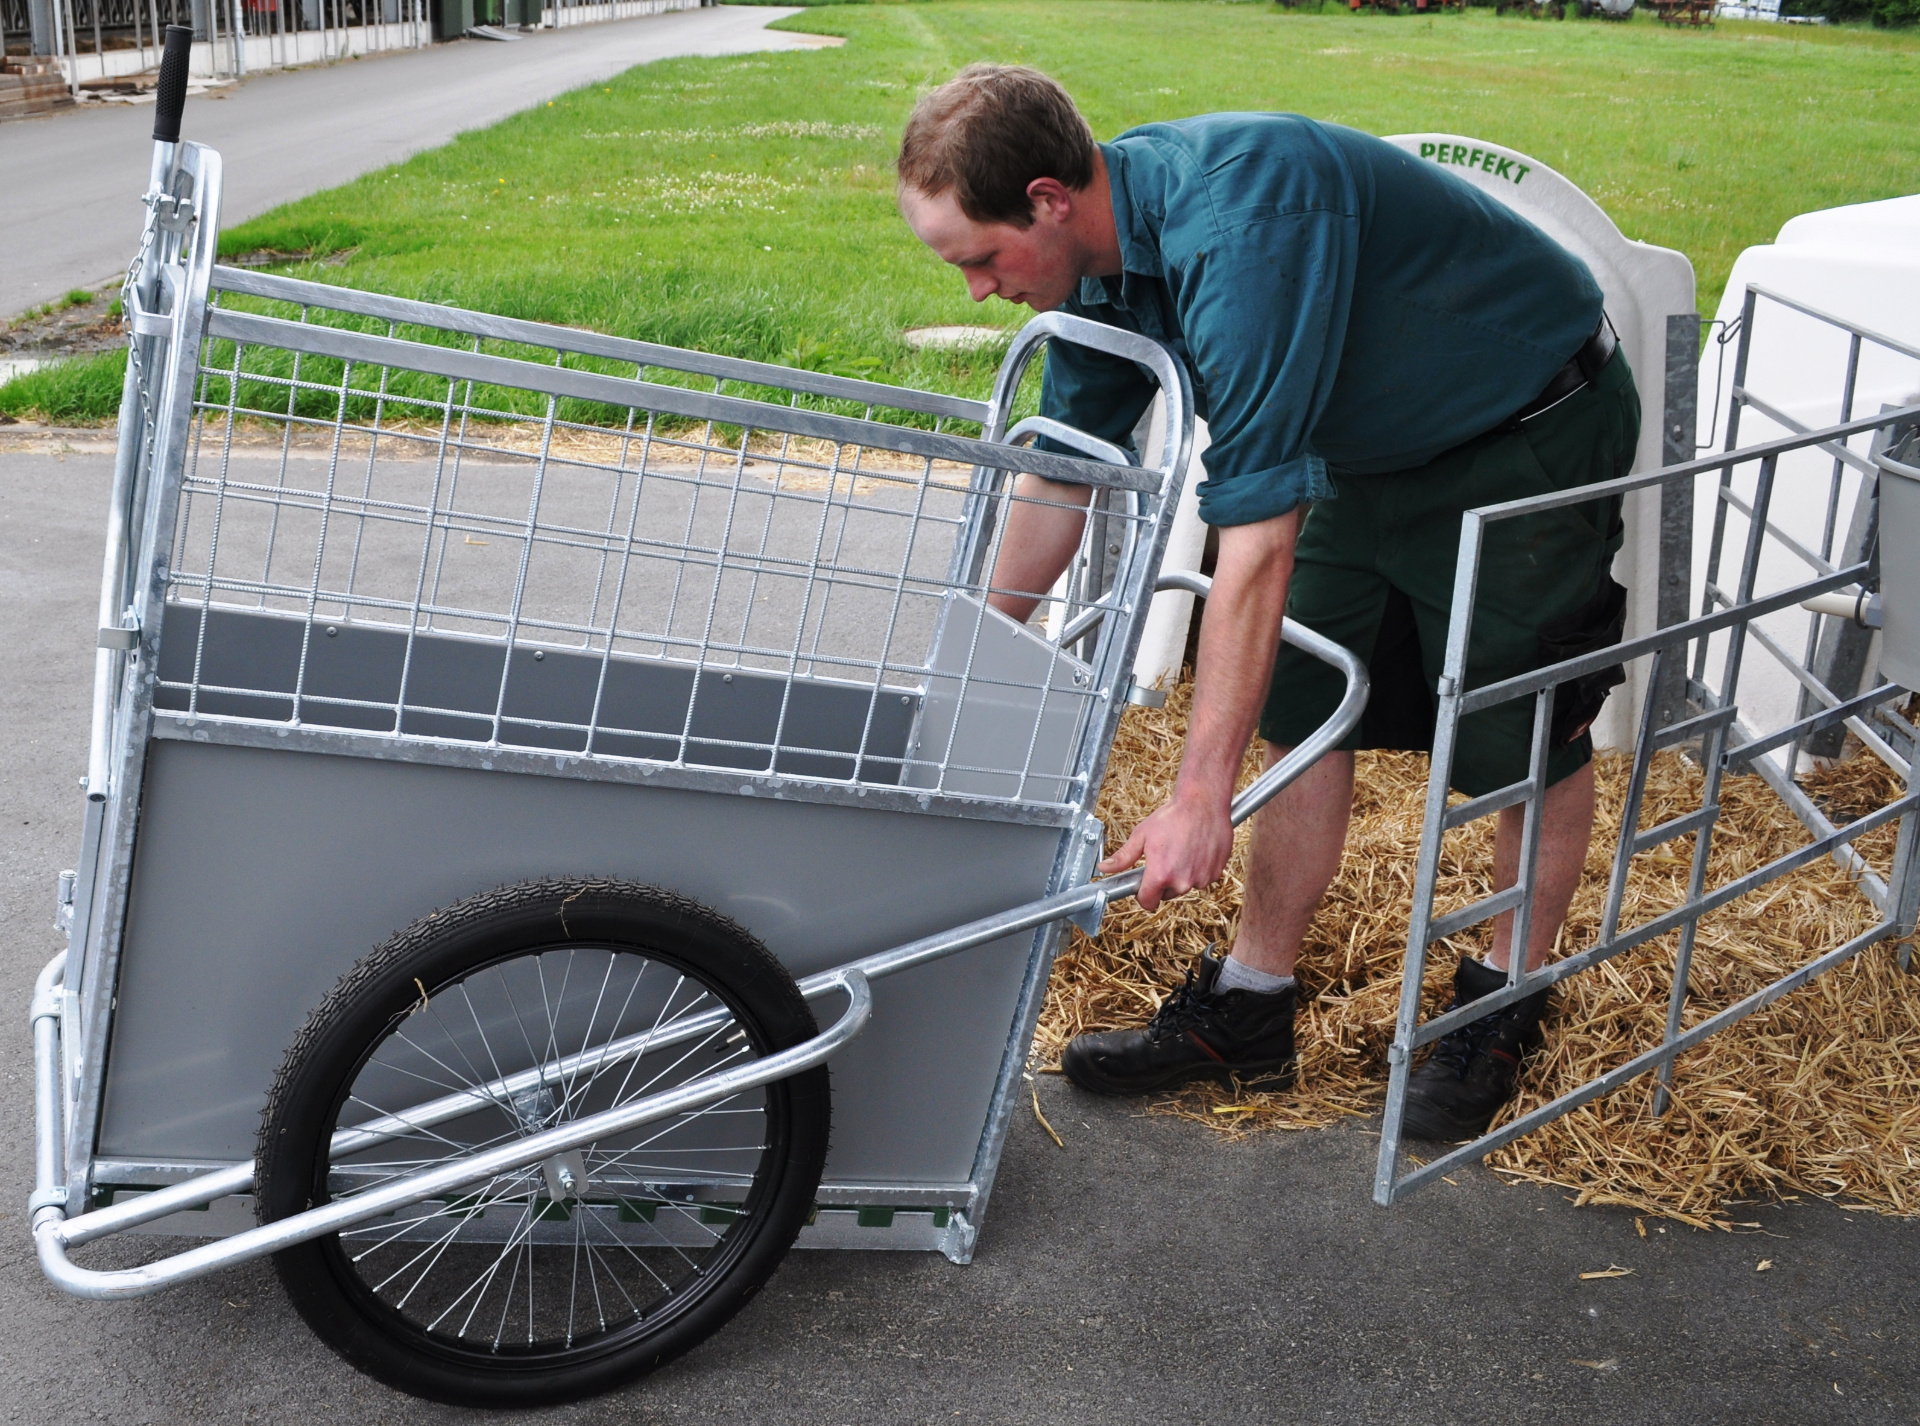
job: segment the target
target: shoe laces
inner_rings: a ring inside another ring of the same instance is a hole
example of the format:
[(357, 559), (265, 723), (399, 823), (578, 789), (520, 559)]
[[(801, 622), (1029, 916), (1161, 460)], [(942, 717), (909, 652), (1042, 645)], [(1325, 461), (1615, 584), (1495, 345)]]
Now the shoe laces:
[[(1487, 1043), (1499, 1033), (1510, 1013), (1508, 1009), (1495, 1011), (1455, 1029), (1439, 1040), (1431, 1053), (1431, 1061), (1448, 1066), (1457, 1078), (1464, 1080), (1474, 1060), (1485, 1051)], [(1448, 1005), (1448, 1012), (1459, 1007), (1460, 1003), (1457, 997)]]
[(1201, 992), (1195, 968), (1189, 967), (1181, 984), (1162, 1003), (1148, 1023), (1146, 1030), (1149, 1038), (1158, 1041), (1186, 1032), (1196, 1022), (1203, 1022), (1217, 1017), (1219, 1006), (1208, 1004), (1209, 997)]

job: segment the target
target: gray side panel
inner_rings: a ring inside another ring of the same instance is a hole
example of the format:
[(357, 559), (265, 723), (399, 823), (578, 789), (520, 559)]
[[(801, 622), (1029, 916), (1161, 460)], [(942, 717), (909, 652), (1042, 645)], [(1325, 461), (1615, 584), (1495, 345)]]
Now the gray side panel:
[(1071, 773), (1088, 707), (1096, 697), (1089, 667), (966, 592), (949, 591), (941, 611), (924, 701), (902, 785), (931, 787), (952, 794), (1057, 802), (1077, 801)]
[(215, 608), (205, 614), (196, 605), (175, 603), (168, 610), (155, 707), (187, 712), (193, 686), (193, 712), (285, 722), (295, 718), (294, 691), (300, 690), (302, 724), (487, 742), (496, 737), (507, 746), (585, 752), (590, 724), (596, 753), (705, 766), (879, 783), (896, 783), (918, 690), (863, 687), (843, 681), (782, 676), (752, 669), (700, 668), (685, 661), (620, 655), (603, 662), (600, 654), (529, 646), (515, 648), (504, 680), (502, 642), (352, 623), (331, 624), (278, 614)]
[[(232, 1161), (251, 1157), (258, 1112), (282, 1056), (304, 1018), (366, 951), (426, 912), (492, 886), (550, 874), (604, 874), (677, 889), (740, 920), (800, 976), (1042, 895), (1061, 833), (1052, 829), (350, 758), (167, 742), (151, 747), (98, 1151), (120, 1159)], [(833, 1182), (950, 1183), (967, 1181), (1012, 1018), (1031, 937), (1023, 934), (876, 984), (874, 1022), (834, 1062)]]

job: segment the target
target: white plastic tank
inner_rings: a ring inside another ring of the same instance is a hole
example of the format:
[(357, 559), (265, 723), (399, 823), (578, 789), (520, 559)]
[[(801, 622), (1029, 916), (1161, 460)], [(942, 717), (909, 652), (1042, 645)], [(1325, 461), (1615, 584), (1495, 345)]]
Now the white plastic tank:
[[(1740, 317), (1751, 284), (1920, 349), (1920, 194), (1800, 214), (1784, 223), (1773, 243), (1747, 248), (1737, 259), (1719, 304), (1714, 331), (1701, 357), (1699, 441), (1712, 449), (1724, 447), (1738, 339), (1718, 341)], [(1796, 422), (1811, 428), (1837, 423), (1843, 408), (1850, 337), (1846, 331), (1763, 298), (1757, 300), (1746, 374), (1746, 389)], [(1784, 456), (1776, 472), (1770, 523), (1816, 549), (1823, 541), (1834, 460), (1815, 450)], [(1750, 646), (1741, 677), (1742, 720), (1757, 733), (1781, 727), (1799, 715), (1800, 684), (1768, 654)], [(1920, 388), (1920, 360), (1863, 342), (1852, 402), (1855, 417), (1907, 402)], [(1762, 557), (1756, 589), (1761, 593), (1811, 578), (1810, 567), (1773, 543)], [(1695, 510), (1694, 611), (1700, 610), (1715, 500), (1703, 480)], [(1805, 648), (1810, 615), (1794, 608), (1760, 621), (1763, 628), (1797, 654)], [(1745, 446), (1789, 433), (1786, 426), (1749, 407), (1741, 412), (1737, 442)], [(1842, 538), (1863, 484), (1859, 470), (1843, 468), (1836, 524)], [(1743, 524), (1737, 515), (1730, 520), (1722, 567), (1723, 582), (1736, 571)], [(1736, 492), (1750, 496), (1756, 476), (1750, 468), (1735, 478)], [(1870, 444), (1862, 437), (1852, 447), (1863, 458)]]

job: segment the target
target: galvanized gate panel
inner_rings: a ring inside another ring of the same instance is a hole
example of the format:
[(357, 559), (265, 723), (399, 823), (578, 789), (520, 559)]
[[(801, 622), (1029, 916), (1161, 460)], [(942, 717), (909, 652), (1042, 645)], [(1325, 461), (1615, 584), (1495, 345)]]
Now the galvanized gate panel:
[[(1913, 933), (1919, 888), (1911, 724), (1884, 714), (1908, 690), (1875, 680), (1869, 689), (1829, 687), (1808, 664), (1838, 625), (1818, 608), (1840, 591), (1863, 613), (1878, 586), (1871, 481), (1847, 548), (1836, 549), (1841, 466), (1873, 472), (1868, 445), (1920, 417), (1916, 406), (1810, 429), (1744, 386), (1756, 303), (1772, 294), (1749, 293), (1724, 453), (1607, 483), (1471, 511), (1463, 524), (1424, 826), (1375, 1186), (1382, 1205), (1653, 1070), (1660, 1076), (1654, 1110), (1665, 1112), (1676, 1056), (1875, 943)], [(1687, 494), (1693, 481), (1711, 477), (1716, 486), (1700, 616), (1503, 683), (1468, 689), (1464, 674), (1484, 532), (1490, 524), (1607, 496), (1655, 488)], [(1672, 932), (1678, 937), (1662, 1040), (1572, 1091), (1406, 1173), (1400, 1169), (1405, 1094), (1417, 1051), (1475, 1019)], [(1557, 685), (1622, 662), (1646, 668), (1627, 802), (1598, 939), (1529, 973), (1516, 953), (1503, 990), (1423, 1022), (1421, 998), (1429, 948), (1449, 936), (1508, 912), (1515, 918), (1510, 944), (1524, 949), (1533, 907), (1553, 695)], [(1879, 917), (1872, 929), (1835, 946), (1813, 947), (1802, 967), (1698, 1024), (1685, 1024), (1686, 986), (1702, 917), (1826, 856), (1850, 870)], [(1809, 829), (1808, 844), (1746, 875), (1720, 882), (1709, 874), (1723, 778), (1749, 768), (1760, 775)], [(1908, 791), (1883, 808), (1836, 828), (1793, 781), (1809, 739), (1843, 727), (1900, 776)], [(1534, 701), (1532, 760), (1526, 777), (1508, 787), (1457, 805), (1449, 795), (1451, 759), (1463, 716), (1522, 698)], [(1438, 915), (1435, 890), (1445, 833), (1510, 806), (1525, 807), (1518, 879), (1470, 906)], [(1635, 858), (1688, 838), (1693, 844), (1685, 899), (1622, 928), (1625, 893)], [(1810, 546), (1768, 518), (1783, 463), (1806, 455), (1832, 462), (1809, 473), (1829, 490), (1824, 535)], [(1792, 721), (1759, 730), (1744, 721), (1740, 690), (1744, 662), (1763, 654), (1798, 681), (1814, 706)], [(1700, 806), (1651, 828), (1638, 825), (1651, 759), (1669, 749), (1694, 757), (1705, 772)], [(1900, 827), (1891, 880), (1884, 881), (1862, 862), (1850, 844), (1893, 821)], [(1763, 626), (1762, 620), (1802, 608), (1816, 611), (1803, 653)], [(1763, 409), (1788, 433), (1735, 449), (1741, 408)], [(1864, 341), (1920, 362), (1920, 351), (1802, 307), (1847, 335), (1854, 363)], [(1729, 533), (1739, 538), (1738, 556), (1722, 562)], [(1666, 693), (1684, 679), (1684, 703)]]

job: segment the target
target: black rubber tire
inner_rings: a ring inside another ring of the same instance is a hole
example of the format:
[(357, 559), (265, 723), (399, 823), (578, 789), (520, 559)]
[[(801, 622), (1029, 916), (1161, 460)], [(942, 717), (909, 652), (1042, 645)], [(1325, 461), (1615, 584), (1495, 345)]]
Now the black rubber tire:
[[(817, 1033), (814, 1019), (790, 976), (753, 936), (720, 914), (671, 892), (610, 880), (541, 880), (500, 888), (423, 917), (363, 960), (314, 1012), (286, 1056), (263, 1113), (258, 1146), (257, 1216), (268, 1223), (329, 1200), (326, 1146), (363, 1068), (417, 1006), (483, 972), (512, 975), (508, 962), (580, 949), (645, 956), (693, 979), (731, 1010), (757, 1058), (797, 1044)], [(492, 1349), (425, 1328), (381, 1299), (358, 1274), (336, 1234), (277, 1253), (275, 1267), (294, 1305), (314, 1331), (353, 1366), (407, 1393), (460, 1406), (529, 1407), (577, 1399), (621, 1386), (692, 1348), (728, 1321), (774, 1272), (811, 1211), (828, 1144), (830, 1093), (825, 1066), (766, 1086), (759, 1126), (759, 1162), (742, 1206), (711, 1247), (712, 1263), (694, 1269), (683, 1292), (670, 1288), (658, 1311), (639, 1308), (625, 1325), (576, 1338), (570, 1315), (565, 1340), (523, 1350), (496, 1337)], [(529, 1301), (536, 1269), (528, 1263)]]

